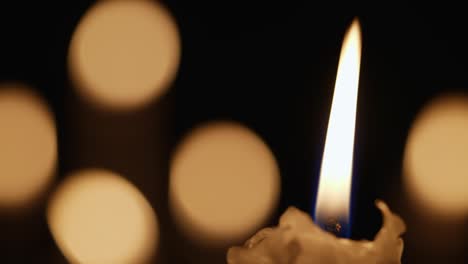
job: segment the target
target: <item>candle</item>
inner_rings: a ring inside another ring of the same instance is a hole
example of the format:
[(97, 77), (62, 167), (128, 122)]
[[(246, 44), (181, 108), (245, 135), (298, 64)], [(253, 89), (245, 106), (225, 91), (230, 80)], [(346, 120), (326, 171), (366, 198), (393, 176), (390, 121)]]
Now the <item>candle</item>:
[(376, 205), (383, 214), (383, 225), (373, 241), (356, 241), (336, 236), (346, 236), (350, 234), (349, 221), (349, 214), (351, 190), (353, 149), (361, 51), (361, 34), (358, 20), (354, 20), (347, 32), (344, 39), (340, 57), (322, 163), (315, 214), (316, 224), (312, 220), (308, 214), (293, 207), (288, 208), (285, 213), (281, 216), (278, 227), (266, 228), (259, 231), (241, 247), (233, 247), (229, 249), (227, 256), (228, 264), (279, 264), (287, 263), (296, 264), (323, 263), (389, 264), (400, 263), (403, 247), (403, 241), (400, 237), (406, 228), (402, 219), (391, 211), (383, 201), (377, 201)]
[(323, 230), (316, 225), (307, 214), (293, 207), (288, 208), (280, 219), (279, 226), (274, 228), (266, 228), (261, 230), (245, 243), (244, 247), (233, 247), (229, 249), (227, 256), (228, 264), (309, 264), (313, 263), (328, 264), (348, 263), (357, 264), (390, 264), (401, 263), (400, 260), (403, 248), (403, 242), (400, 236), (405, 230), (405, 225), (401, 218), (391, 212), (384, 202), (377, 200), (376, 205), (381, 211), (383, 215), (383, 226), (376, 236), (374, 241), (355, 241), (343, 238), (339, 238)]

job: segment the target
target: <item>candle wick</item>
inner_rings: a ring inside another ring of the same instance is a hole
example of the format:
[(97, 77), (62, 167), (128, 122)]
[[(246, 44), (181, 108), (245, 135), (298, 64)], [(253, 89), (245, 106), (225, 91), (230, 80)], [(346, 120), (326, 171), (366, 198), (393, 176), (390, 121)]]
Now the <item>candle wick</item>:
[(339, 238), (342, 230), (342, 226), (341, 224), (337, 218), (329, 218), (326, 222), (324, 226), (324, 230), (333, 234)]

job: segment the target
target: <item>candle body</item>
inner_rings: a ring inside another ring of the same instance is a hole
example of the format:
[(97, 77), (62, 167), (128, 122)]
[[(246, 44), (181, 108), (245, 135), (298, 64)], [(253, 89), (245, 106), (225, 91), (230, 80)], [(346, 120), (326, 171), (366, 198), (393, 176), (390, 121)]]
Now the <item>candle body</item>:
[(313, 222), (309, 215), (293, 207), (288, 208), (281, 217), (278, 227), (262, 229), (241, 247), (233, 247), (229, 249), (227, 256), (228, 264), (309, 264), (313, 263), (328, 264), (395, 264), (401, 263), (401, 257), (403, 249), (403, 241), (400, 236), (405, 230), (405, 224), (399, 216), (392, 213), (385, 203), (377, 200), (376, 205), (383, 214), (383, 225), (373, 241), (355, 241), (337, 237), (324, 231)]

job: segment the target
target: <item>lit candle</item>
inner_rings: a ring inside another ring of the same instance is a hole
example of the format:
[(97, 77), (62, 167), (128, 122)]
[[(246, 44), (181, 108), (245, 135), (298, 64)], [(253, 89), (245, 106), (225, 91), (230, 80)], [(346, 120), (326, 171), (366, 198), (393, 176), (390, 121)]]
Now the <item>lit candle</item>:
[(384, 202), (377, 200), (376, 205), (383, 214), (383, 225), (373, 241), (355, 241), (334, 236), (345, 236), (349, 234), (349, 215), (352, 173), (352, 163), (360, 62), (361, 54), (361, 35), (359, 22), (355, 19), (346, 34), (343, 42), (338, 69), (321, 170), (315, 215), (317, 224), (314, 223), (308, 214), (295, 208), (291, 207), (281, 216), (278, 227), (268, 228), (261, 230), (245, 243), (244, 247), (233, 247), (229, 249), (227, 256), (228, 264), (279, 264), (289, 263), (293, 264), (328, 263), (390, 264), (401, 263), (401, 256), (403, 249), (403, 241), (400, 237), (405, 230), (405, 225), (399, 216), (392, 213)]

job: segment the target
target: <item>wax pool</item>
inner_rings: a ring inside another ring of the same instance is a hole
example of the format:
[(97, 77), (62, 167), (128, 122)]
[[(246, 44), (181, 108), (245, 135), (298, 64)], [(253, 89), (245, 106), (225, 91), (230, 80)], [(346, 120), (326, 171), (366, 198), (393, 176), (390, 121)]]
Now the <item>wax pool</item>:
[(312, 264), (316, 263), (325, 264), (396, 264), (401, 263), (401, 257), (403, 249), (403, 241), (400, 236), (405, 232), (405, 224), (399, 216), (392, 213), (385, 203), (377, 200), (376, 205), (383, 214), (383, 225), (373, 241), (362, 240), (358, 241), (336, 237), (317, 226), (307, 214), (293, 207), (288, 208), (285, 213), (281, 216), (278, 227), (262, 229), (250, 239), (241, 247), (233, 247), (229, 249), (226, 261), (230, 264)]

